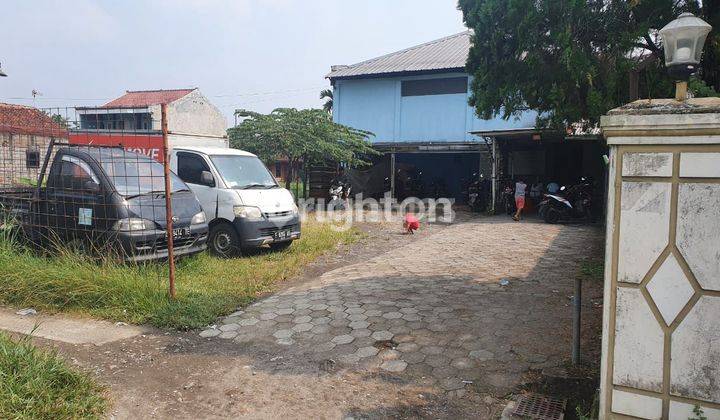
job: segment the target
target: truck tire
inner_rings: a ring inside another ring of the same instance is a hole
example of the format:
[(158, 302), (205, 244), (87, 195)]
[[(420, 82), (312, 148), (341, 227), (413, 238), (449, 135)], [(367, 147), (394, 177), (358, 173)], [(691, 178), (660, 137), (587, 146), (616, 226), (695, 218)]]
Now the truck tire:
[(285, 242), (280, 242), (268, 244), (273, 251), (283, 251), (287, 249), (291, 246), (293, 241), (283, 241)]
[(225, 258), (229, 258), (236, 257), (241, 255), (241, 246), (239, 236), (235, 230), (231, 225), (224, 223), (220, 223), (211, 227), (209, 232), (208, 245), (210, 252), (214, 255)]

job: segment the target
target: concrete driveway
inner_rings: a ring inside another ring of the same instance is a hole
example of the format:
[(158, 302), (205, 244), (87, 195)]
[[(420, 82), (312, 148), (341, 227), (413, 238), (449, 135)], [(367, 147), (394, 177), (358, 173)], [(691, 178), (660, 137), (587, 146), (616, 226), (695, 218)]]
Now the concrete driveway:
[[(551, 225), (529, 222), (516, 223), (504, 217), (476, 219), (437, 229), (435, 233), (367, 260), (326, 272), (318, 278), (263, 299), (223, 319), (216, 326), (200, 331), (200, 337), (246, 348), (262, 348), (285, 359), (317, 362), (321, 369), (333, 370), (341, 368), (359, 373), (392, 375), (402, 382), (423, 385), (459, 398), (469, 392), (484, 392), (501, 396), (516, 387), (528, 370), (559, 366), (569, 360), (572, 284), (582, 261), (600, 256), (602, 245), (602, 230), (596, 227)], [(593, 311), (587, 300), (585, 314), (597, 322), (601, 311)], [(601, 285), (588, 285), (595, 293), (601, 295)], [(505, 286), (499, 284), (504, 278), (510, 282)]]

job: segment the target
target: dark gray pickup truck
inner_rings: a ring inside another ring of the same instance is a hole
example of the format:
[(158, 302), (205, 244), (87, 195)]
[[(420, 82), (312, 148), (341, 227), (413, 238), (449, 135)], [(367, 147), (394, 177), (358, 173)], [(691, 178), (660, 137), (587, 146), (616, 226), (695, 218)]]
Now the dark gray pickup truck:
[[(79, 245), (91, 249), (116, 251), (126, 261), (144, 261), (167, 258), (168, 246), (163, 166), (151, 158), (119, 148), (90, 146), (64, 146), (56, 150), (50, 165), (50, 152), (43, 167), (38, 187), (0, 189), (0, 216), (14, 220), (31, 243), (46, 247), (54, 243)], [(195, 254), (206, 249), (208, 226), (204, 212), (192, 191), (175, 174), (171, 172), (174, 256)]]

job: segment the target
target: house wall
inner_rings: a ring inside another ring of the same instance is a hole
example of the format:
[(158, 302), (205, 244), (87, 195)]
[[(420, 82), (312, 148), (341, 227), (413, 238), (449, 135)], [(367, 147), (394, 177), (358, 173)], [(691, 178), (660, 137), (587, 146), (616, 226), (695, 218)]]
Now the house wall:
[[(213, 105), (198, 89), (189, 94), (167, 105), (168, 125), (168, 131), (181, 134), (189, 134), (201, 136), (222, 137), (226, 135), (226, 122), (225, 118), (218, 108)], [(161, 113), (160, 104), (148, 107), (152, 115), (154, 129), (160, 129)]]
[(469, 77), (464, 73), (445, 73), (429, 75), (400, 77), (336, 80), (334, 84), (333, 118), (335, 122), (375, 133), (374, 142), (427, 142), (472, 141), (477, 139), (469, 131), (500, 129), (525, 128), (534, 126), (536, 113), (530, 112), (526, 113), (519, 119), (503, 120), (499, 118), (491, 120), (482, 120), (476, 117), (473, 109), (468, 105), (469, 91), (463, 94), (453, 94), (410, 96), (402, 97), (401, 92), (402, 81), (456, 77)]
[[(35, 183), (39, 174), (48, 147), (50, 143), (50, 137), (25, 134), (19, 134), (4, 132), (0, 132), (0, 188), (15, 187), (26, 187)], [(38, 163), (37, 167), (27, 167), (27, 152), (29, 151), (38, 153)]]

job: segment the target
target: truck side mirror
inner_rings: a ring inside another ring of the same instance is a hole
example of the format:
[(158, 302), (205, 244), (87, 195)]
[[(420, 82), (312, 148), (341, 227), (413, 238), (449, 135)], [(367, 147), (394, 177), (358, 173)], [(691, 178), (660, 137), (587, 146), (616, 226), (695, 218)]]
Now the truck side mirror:
[(212, 174), (208, 171), (202, 171), (201, 173), (200, 180), (201, 184), (210, 187), (215, 187), (215, 180)]

